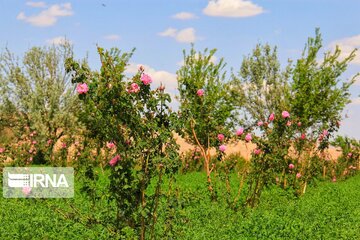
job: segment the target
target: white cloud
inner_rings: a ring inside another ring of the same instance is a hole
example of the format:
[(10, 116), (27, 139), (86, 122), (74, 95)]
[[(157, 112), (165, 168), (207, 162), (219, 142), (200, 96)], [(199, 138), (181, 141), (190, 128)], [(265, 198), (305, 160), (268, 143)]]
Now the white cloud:
[(210, 16), (223, 17), (249, 17), (254, 16), (260, 14), (264, 12), (264, 10), (262, 7), (255, 4), (248, 0), (210, 0), (207, 6), (203, 9), (203, 13)]
[(175, 39), (177, 41), (183, 43), (193, 43), (199, 38), (196, 36), (196, 32), (194, 28), (187, 28), (180, 30), (178, 30), (174, 28), (168, 28), (163, 32), (159, 33), (160, 36), (167, 37), (171, 37)]
[(40, 12), (39, 14), (30, 16), (26, 16), (24, 12), (20, 12), (17, 17), (18, 20), (22, 20), (34, 26), (43, 27), (48, 27), (54, 25), (60, 17), (64, 17), (73, 15), (73, 13), (71, 3), (66, 3), (62, 4), (55, 4), (50, 6), (46, 9)]
[(115, 41), (120, 40), (120, 36), (115, 34), (111, 34), (111, 35), (104, 36), (104, 39), (111, 41)]
[(360, 97), (352, 99), (350, 104), (355, 105), (360, 105)]
[(29, 7), (40, 8), (45, 8), (47, 6), (45, 2), (39, 1), (41, 2), (36, 2), (29, 1), (25, 3), (27, 4), (25, 5), (31, 6)]
[(190, 43), (195, 42), (197, 38), (196, 37), (195, 29), (193, 28), (185, 28), (187, 29), (180, 30), (177, 34), (175, 38), (178, 42)]
[(149, 75), (153, 80), (152, 87), (153, 85), (156, 89), (162, 83), (165, 87), (166, 92), (174, 92), (177, 88), (177, 79), (176, 74), (171, 73), (163, 70), (156, 70), (153, 68), (147, 65), (142, 64), (130, 63), (126, 70), (126, 73), (133, 74), (137, 73), (140, 66), (143, 66), (145, 70), (145, 73)]
[(169, 28), (164, 31), (158, 34), (161, 36), (166, 37), (175, 37), (177, 32), (177, 29), (173, 28)]
[(187, 12), (182, 12), (178, 13), (172, 16), (174, 19), (185, 20), (196, 19), (197, 17), (197, 16), (191, 13)]
[(46, 43), (50, 45), (62, 45), (66, 43), (70, 43), (71, 44), (72, 42), (64, 37), (60, 36), (58, 37), (57, 37), (50, 39), (46, 40)]
[[(360, 34), (354, 36), (341, 39), (337, 40), (334, 41), (329, 44), (329, 47), (333, 50), (335, 49), (336, 45), (341, 49), (341, 53), (340, 58), (343, 59), (349, 56), (350, 53), (356, 48), (360, 48)], [(355, 64), (360, 64), (360, 54), (358, 50), (357, 52), (357, 54), (353, 61), (350, 63)]]

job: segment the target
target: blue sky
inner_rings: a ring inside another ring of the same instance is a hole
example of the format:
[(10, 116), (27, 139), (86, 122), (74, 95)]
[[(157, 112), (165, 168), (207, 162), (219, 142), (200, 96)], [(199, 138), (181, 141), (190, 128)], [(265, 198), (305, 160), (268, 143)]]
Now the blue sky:
[[(231, 66), (236, 71), (240, 66), (243, 56), (249, 54), (257, 43), (267, 43), (278, 46), (280, 59), (284, 67), (288, 58), (295, 59), (299, 56), (309, 36), (314, 36), (315, 28), (319, 27), (323, 36), (324, 50), (332, 50), (337, 43), (344, 51), (344, 55), (353, 49), (360, 46), (360, 13), (360, 0), (220, 0), (216, 1), (198, 0), (98, 0), (33, 1), (0, 0), (0, 27), (2, 31), (0, 38), (0, 48), (7, 46), (15, 53), (21, 54), (32, 46), (59, 43), (65, 37), (73, 43), (76, 56), (81, 58), (88, 54), (90, 63), (94, 68), (99, 66), (96, 51), (96, 44), (106, 48), (115, 46), (125, 51), (137, 48), (128, 72), (135, 71), (137, 64), (145, 65), (149, 73), (153, 75), (156, 83), (163, 81), (172, 90), (176, 85), (175, 73), (181, 63), (183, 49), (189, 49), (191, 41), (195, 43), (195, 48), (199, 50), (206, 48), (217, 48), (216, 58), (224, 57), (230, 70)], [(340, 133), (360, 139), (360, 97), (360, 79), (351, 89), (353, 102), (345, 111), (349, 117), (344, 120)], [(360, 55), (343, 75), (345, 79), (360, 71)]]

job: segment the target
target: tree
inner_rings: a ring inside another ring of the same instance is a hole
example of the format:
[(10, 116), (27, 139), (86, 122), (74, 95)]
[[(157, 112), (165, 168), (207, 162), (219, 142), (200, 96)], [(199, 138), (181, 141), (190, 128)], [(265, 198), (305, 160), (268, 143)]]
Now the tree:
[[(244, 58), (238, 76), (235, 76), (233, 82), (237, 86), (238, 94), (245, 97), (244, 112), (248, 118), (247, 129), (256, 130), (259, 134), (253, 140), (257, 147), (253, 154), (247, 203), (253, 207), (259, 199), (263, 187), (274, 181), (275, 177), (286, 187), (289, 176), (294, 187), (301, 185), (302, 193), (305, 192), (307, 181), (313, 177), (313, 169), (318, 165), (314, 160), (318, 159), (316, 147), (321, 152), (328, 147), (328, 141), (332, 133), (338, 130), (341, 113), (345, 106), (350, 100), (349, 88), (354, 82), (354, 78), (344, 82), (340, 77), (346, 69), (348, 64), (354, 57), (354, 51), (344, 60), (340, 60), (340, 49), (336, 48), (333, 53), (329, 52), (325, 53), (324, 58), (320, 64), (318, 57), (322, 44), (321, 36), (317, 28), (315, 38), (310, 38), (304, 50), (302, 57), (293, 64), (289, 64), (285, 69), (281, 70), (275, 47), (272, 51), (270, 46), (257, 45), (251, 56)], [(295, 157), (290, 153), (292, 146), (295, 150)], [(298, 180), (291, 176), (297, 172)]]
[[(232, 82), (236, 87), (237, 93), (245, 99), (243, 107), (244, 116), (246, 121), (245, 126), (246, 132), (250, 133), (255, 131), (258, 135), (253, 134), (252, 140), (257, 146), (253, 154), (250, 171), (248, 177), (248, 195), (246, 200), (248, 205), (253, 207), (259, 200), (263, 187), (272, 182), (274, 173), (281, 172), (283, 168), (287, 166), (287, 160), (288, 150), (291, 144), (292, 129), (285, 125), (289, 119), (281, 117), (283, 111), (289, 111), (289, 93), (290, 85), (289, 81), (291, 69), (289, 64), (283, 71), (277, 56), (277, 47), (273, 48), (267, 44), (265, 45), (258, 44), (249, 56), (245, 56), (239, 70), (238, 76), (233, 76)], [(243, 139), (244, 134), (239, 137)]]
[[(226, 73), (224, 70), (225, 65), (223, 59), (216, 63), (212, 61), (216, 50), (197, 52), (192, 48), (188, 56), (184, 50), (184, 64), (177, 72), (180, 107), (180, 120), (182, 127), (179, 132), (187, 141), (198, 146), (201, 150), (204, 161), (204, 165), (207, 175), (207, 181), (209, 190), (212, 194), (213, 188), (211, 181), (211, 173), (214, 168), (210, 161), (210, 148), (219, 146), (225, 139), (230, 137), (230, 130), (235, 124), (237, 106), (241, 103), (239, 98), (235, 95), (230, 83), (225, 81)], [(217, 138), (218, 134), (225, 135), (220, 139)]]
[(287, 66), (284, 71), (281, 68), (277, 55), (277, 47), (271, 48), (269, 44), (264, 45), (258, 44), (249, 56), (244, 57), (244, 58), (239, 71), (238, 76), (233, 76), (233, 84), (235, 85), (239, 95), (244, 97), (245, 101), (243, 105), (244, 115), (247, 120), (247, 127), (255, 126), (258, 121), (266, 122), (271, 113), (280, 113), (285, 109), (289, 109), (289, 81), (291, 70), (290, 65)]
[[(34, 47), (29, 50), (21, 60), (13, 54), (7, 48), (0, 56), (0, 113), (1, 119), (0, 123), (2, 128), (10, 128), (15, 135), (14, 142), (25, 141), (30, 141), (36, 145), (36, 155), (39, 156), (45, 154), (44, 158), (49, 161), (53, 151), (53, 147), (57, 140), (66, 134), (70, 134), (76, 131), (77, 125), (75, 124), (77, 120), (76, 112), (79, 105), (69, 75), (65, 71), (64, 64), (66, 59), (73, 55), (72, 48), (68, 42), (63, 45), (47, 47)], [(38, 159), (42, 161), (45, 159)]]
[(302, 128), (312, 134), (317, 133), (323, 129), (329, 129), (331, 133), (336, 131), (338, 127), (338, 123), (341, 119), (341, 114), (346, 105), (350, 102), (350, 95), (349, 88), (355, 81), (358, 74), (347, 81), (341, 78), (342, 74), (346, 71), (348, 64), (354, 59), (356, 50), (352, 51), (344, 60), (340, 59), (341, 50), (338, 46), (333, 52), (326, 52), (320, 62), (318, 56), (322, 46), (322, 39), (319, 30), (317, 28), (315, 38), (309, 38), (304, 50), (301, 58), (297, 60), (292, 73), (291, 91), (289, 100), (292, 113), (298, 117), (302, 124)]

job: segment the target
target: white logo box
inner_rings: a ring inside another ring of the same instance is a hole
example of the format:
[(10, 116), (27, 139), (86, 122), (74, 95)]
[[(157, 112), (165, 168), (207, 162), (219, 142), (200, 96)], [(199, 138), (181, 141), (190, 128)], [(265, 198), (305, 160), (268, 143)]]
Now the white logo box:
[(74, 198), (74, 169), (71, 167), (7, 167), (3, 169), (3, 197), (6, 198)]

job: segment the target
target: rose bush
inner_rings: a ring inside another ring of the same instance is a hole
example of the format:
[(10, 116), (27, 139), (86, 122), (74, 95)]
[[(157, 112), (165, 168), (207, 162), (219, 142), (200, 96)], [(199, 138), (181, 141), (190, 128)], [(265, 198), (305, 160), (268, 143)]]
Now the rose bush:
[[(179, 165), (177, 147), (173, 137), (174, 121), (177, 117), (167, 105), (171, 100), (169, 94), (164, 92), (164, 85), (156, 89), (151, 88), (152, 79), (141, 66), (137, 74), (129, 78), (124, 73), (132, 53), (122, 53), (117, 49), (105, 50), (99, 47), (98, 51), (101, 62), (101, 68), (99, 72), (91, 71), (86, 64), (82, 65), (72, 59), (68, 59), (66, 65), (67, 71), (72, 74), (72, 82), (78, 84), (79, 97), (83, 102), (80, 117), (81, 121), (85, 124), (90, 137), (96, 140), (99, 144), (113, 150), (106, 154), (111, 172), (109, 177), (110, 183), (108, 191), (109, 204), (116, 205), (116, 218), (109, 220), (96, 220), (95, 222), (107, 223), (112, 232), (117, 235), (134, 234), (145, 240), (145, 231), (152, 233), (156, 223), (157, 215), (157, 207), (160, 197), (162, 178), (164, 174), (170, 175), (176, 171)], [(158, 182), (156, 194), (150, 194), (146, 191), (150, 181), (155, 178)], [(93, 172), (92, 165), (85, 171)]]

